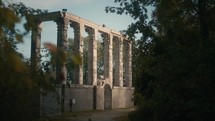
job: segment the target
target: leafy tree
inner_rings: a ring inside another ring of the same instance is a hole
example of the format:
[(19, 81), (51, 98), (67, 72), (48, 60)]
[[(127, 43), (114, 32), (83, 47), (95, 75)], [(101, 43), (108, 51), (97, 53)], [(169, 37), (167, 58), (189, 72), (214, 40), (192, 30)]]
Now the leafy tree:
[[(119, 14), (128, 14), (136, 20), (136, 22), (131, 24), (126, 32), (132, 38), (136, 32), (142, 35), (140, 39), (134, 42), (133, 49), (133, 69), (136, 93), (135, 94), (135, 98), (138, 107), (136, 112), (131, 114), (131, 120), (136, 121), (164, 121), (162, 120), (169, 121), (188, 121), (192, 120), (199, 121), (212, 119), (215, 111), (214, 103), (215, 99), (214, 95), (215, 89), (214, 75), (215, 67), (215, 48), (214, 50), (215, 42), (215, 15), (213, 14), (215, 11), (215, 0), (155, 0), (115, 0), (116, 3), (120, 3), (118, 7), (106, 7), (106, 12), (116, 12)], [(150, 8), (151, 14), (148, 11)]]
[[(49, 85), (47, 77), (48, 75), (43, 72), (42, 69), (39, 69), (33, 72), (37, 73), (31, 73), (32, 69), (29, 63), (24, 61), (22, 54), (17, 52), (16, 43), (22, 43), (24, 37), (30, 30), (34, 29), (35, 25), (32, 20), (33, 20), (31, 15), (45, 12), (46, 11), (37, 10), (27, 7), (21, 3), (14, 4), (9, 2), (0, 0), (0, 17), (1, 15), (0, 24), (0, 98), (0, 107), (1, 111), (0, 116), (0, 120), (5, 121), (21, 120), (23, 121), (32, 120), (38, 118), (40, 109), (40, 102), (39, 98), (40, 94), (40, 88), (47, 89), (49, 88)], [(21, 23), (21, 19), (26, 19), (26, 21), (23, 25), (25, 30), (26, 31), (22, 33), (20, 30), (16, 29), (16, 25)]]
[[(49, 52), (46, 56), (51, 57), (50, 61), (46, 61), (42, 63), (39, 68), (32, 67), (32, 62), (25, 59), (21, 53), (17, 52), (17, 43), (23, 43), (23, 37), (31, 31), (37, 28), (37, 26), (32, 15), (37, 14), (41, 14), (47, 12), (46, 10), (35, 9), (28, 7), (21, 3), (12, 3), (5, 1), (0, 0), (0, 37), (0, 100), (0, 109), (2, 109), (0, 116), (0, 120), (6, 121), (19, 120), (25, 121), (32, 120), (36, 120), (40, 115), (42, 108), (40, 104), (40, 96), (48, 91), (54, 91), (54, 86), (60, 83), (56, 81), (54, 76), (53, 71), (55, 71), (56, 61), (61, 63), (67, 60), (73, 61), (74, 64), (81, 64), (80, 56), (76, 55), (71, 55), (57, 49), (56, 45), (49, 43), (44, 44)], [(19, 24), (23, 24), (24, 32), (21, 32), (16, 26)], [(21, 21), (21, 20), (25, 19), (25, 22)], [(58, 59), (56, 54), (59, 54)]]

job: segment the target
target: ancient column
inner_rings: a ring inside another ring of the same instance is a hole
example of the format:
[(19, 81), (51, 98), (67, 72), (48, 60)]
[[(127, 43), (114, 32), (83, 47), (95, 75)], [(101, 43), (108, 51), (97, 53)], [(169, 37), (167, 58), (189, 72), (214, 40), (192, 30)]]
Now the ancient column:
[(108, 66), (109, 62), (108, 63), (109, 59), (109, 37), (107, 33), (102, 33), (101, 36), (103, 40), (104, 44), (104, 79), (109, 78), (109, 64)]
[(132, 42), (128, 40), (124, 40), (124, 44), (125, 50), (124, 48), (125, 52), (124, 51), (125, 55), (124, 62), (125, 76), (125, 86), (127, 87), (131, 87), (132, 85)]
[[(83, 37), (82, 37), (84, 26), (82, 24), (72, 21), (74, 22), (71, 22), (70, 26), (73, 27), (74, 31), (74, 51), (75, 55), (80, 55), (80, 56), (82, 60), (83, 63)], [(83, 83), (83, 64), (79, 65), (75, 65), (74, 71), (73, 74), (74, 84), (78, 84), (82, 85)]]
[(115, 48), (114, 56), (115, 54), (115, 75), (114, 75), (115, 77), (114, 86), (118, 86), (122, 87), (123, 85), (123, 45), (121, 37), (118, 37), (114, 36), (115, 45), (116, 43), (114, 50)]
[(109, 45), (108, 50), (109, 48), (108, 52), (109, 50), (109, 57), (108, 55), (109, 58), (109, 62), (108, 60), (109, 66), (109, 79), (112, 87), (113, 85), (113, 36), (111, 33), (109, 36)]
[(37, 27), (33, 28), (32, 32), (31, 41), (31, 61), (32, 69), (35, 70), (35, 69), (37, 70), (40, 66), (40, 61), (41, 57), (40, 53), (41, 43), (41, 33), (42, 31), (41, 22), (37, 21), (35, 21), (36, 26)]
[(67, 37), (68, 21), (68, 20), (62, 17), (62, 18), (57, 19), (56, 24), (57, 22), (57, 45), (58, 49), (57, 56), (57, 61), (56, 76), (57, 82), (58, 80), (61, 84), (65, 85), (67, 80), (67, 70), (66, 63), (67, 59), (66, 61), (67, 44), (68, 42)]
[(109, 79), (110, 84), (112, 85), (112, 77), (113, 79), (112, 75), (113, 71), (112, 69), (113, 67), (112, 58), (113, 60), (112, 53), (112, 33), (111, 35), (106, 33), (102, 33), (101, 35), (104, 42), (104, 79)]
[(89, 36), (88, 51), (88, 79), (87, 84), (90, 85), (97, 85), (97, 39), (96, 41), (97, 33), (99, 31), (97, 31), (93, 28), (85, 26), (87, 27), (85, 29)]

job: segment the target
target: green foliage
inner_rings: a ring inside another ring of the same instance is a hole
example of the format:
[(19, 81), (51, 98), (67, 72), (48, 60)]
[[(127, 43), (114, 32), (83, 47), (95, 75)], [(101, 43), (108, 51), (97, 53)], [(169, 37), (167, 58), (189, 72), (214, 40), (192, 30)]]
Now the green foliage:
[[(82, 64), (82, 62), (81, 55), (79, 53), (75, 53), (74, 50), (74, 45), (73, 39), (70, 39), (69, 37), (69, 42), (70, 42), (66, 52), (63, 51), (58, 49), (57, 46), (51, 43), (45, 43), (44, 45), (48, 52), (45, 56), (45, 57), (49, 57), (49, 59), (44, 61), (42, 66), (45, 71), (48, 72), (55, 72), (56, 68), (56, 63), (57, 61), (61, 63), (62, 63), (66, 62), (67, 70), (67, 80), (72, 83), (73, 83), (73, 74), (75, 66), (78, 66)], [(57, 58), (57, 54), (59, 55)]]
[[(215, 112), (215, 106), (214, 108), (215, 99), (214, 95), (215, 89), (214, 75), (215, 67), (215, 48), (215, 25), (214, 23), (215, 17), (214, 13), (215, 9), (215, 2), (212, 0), (194, 0), (192, 1), (176, 0), (115, 0), (121, 5), (118, 7), (108, 7), (105, 9), (109, 12), (113, 12), (118, 11), (119, 14), (124, 13), (129, 14), (138, 21), (131, 24), (127, 32), (131, 37), (137, 32), (142, 34), (142, 37), (138, 40), (134, 42), (133, 49), (133, 78), (135, 85), (135, 98), (138, 108), (136, 112), (130, 114), (131, 120), (136, 121), (183, 121), (188, 121), (192, 120), (199, 121), (212, 119)], [(151, 13), (149, 21), (148, 16), (147, 8), (151, 8)]]
[[(39, 101), (40, 93), (40, 89), (48, 90), (51, 89), (50, 84), (48, 81), (48, 75), (43, 72), (42, 69), (35, 70), (33, 71), (29, 63), (24, 61), (23, 55), (16, 51), (16, 44), (23, 41), (23, 36), (35, 27), (34, 23), (33, 23), (31, 14), (34, 14), (44, 12), (44, 11), (37, 10), (27, 7), (20, 3), (16, 4), (8, 3), (0, 1), (0, 61), (0, 110), (1, 108), (0, 119), (2, 121), (9, 121), (18, 120), (27, 121), (32, 120), (38, 118), (40, 109), (40, 99)], [(25, 32), (21, 34), (20, 30), (16, 29), (16, 25), (20, 23), (22, 18), (26, 18), (26, 22), (23, 24), (25, 28)]]

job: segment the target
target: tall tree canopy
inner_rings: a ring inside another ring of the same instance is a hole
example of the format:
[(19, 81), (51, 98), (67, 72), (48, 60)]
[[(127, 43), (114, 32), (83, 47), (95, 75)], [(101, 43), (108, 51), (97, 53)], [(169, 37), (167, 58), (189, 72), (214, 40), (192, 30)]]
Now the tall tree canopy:
[(120, 5), (116, 7), (106, 7), (106, 12), (115, 12), (118, 14), (128, 14), (136, 20), (136, 22), (131, 24), (126, 32), (132, 38), (136, 32), (142, 35), (140, 39), (134, 42), (133, 53), (133, 73), (136, 92), (135, 97), (138, 107), (137, 111), (131, 115), (133, 121), (183, 121), (189, 121), (193, 120), (198, 121), (213, 119), (213, 115), (215, 112), (215, 74), (214, 76), (215, 68), (215, 13), (215, 0), (116, 0), (114, 1)]
[[(32, 19), (31, 15), (44, 12), (46, 11), (37, 10), (27, 7), (21, 3), (14, 4), (4, 0), (4, 1), (0, 0), (0, 98), (0, 110), (1, 108), (0, 119), (2, 121), (11, 121), (15, 120), (26, 121), (32, 120), (39, 117), (40, 103), (39, 97), (40, 95), (40, 88), (45, 87), (49, 87), (46, 80), (46, 76), (41, 69), (36, 70), (32, 72), (32, 69), (29, 65), (29, 63), (25, 62), (22, 54), (17, 52), (17, 46), (16, 48), (17, 43), (21, 43), (23, 40), (23, 36), (25, 36), (30, 30), (34, 29), (35, 25)], [(21, 21), (22, 19), (26, 19), (26, 21), (23, 25), (25, 30), (22, 32), (16, 28), (16, 24), (22, 24)]]

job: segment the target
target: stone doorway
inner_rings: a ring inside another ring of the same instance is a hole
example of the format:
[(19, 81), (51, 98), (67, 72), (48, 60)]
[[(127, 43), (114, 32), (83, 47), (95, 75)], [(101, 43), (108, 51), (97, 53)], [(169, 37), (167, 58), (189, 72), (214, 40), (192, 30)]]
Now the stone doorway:
[(112, 94), (110, 85), (106, 84), (104, 87), (104, 108), (105, 110), (109, 110), (113, 108), (111, 108), (112, 106)]

